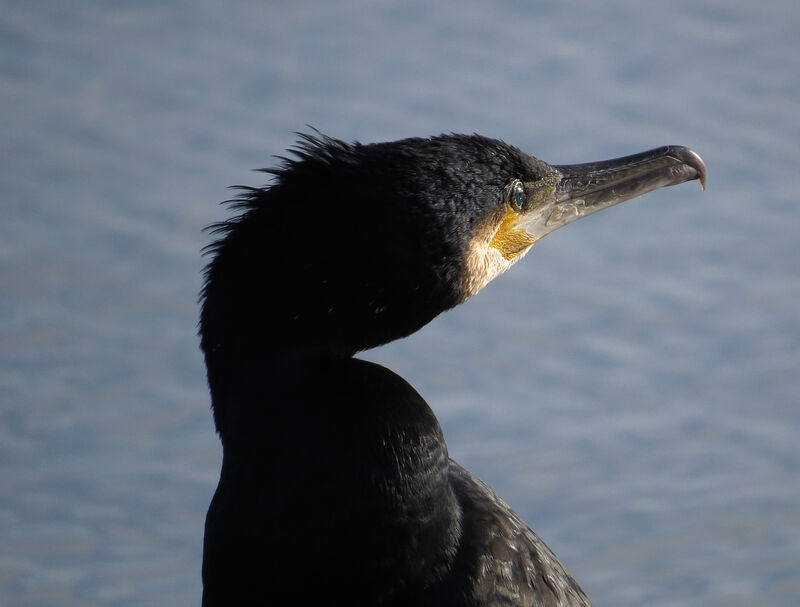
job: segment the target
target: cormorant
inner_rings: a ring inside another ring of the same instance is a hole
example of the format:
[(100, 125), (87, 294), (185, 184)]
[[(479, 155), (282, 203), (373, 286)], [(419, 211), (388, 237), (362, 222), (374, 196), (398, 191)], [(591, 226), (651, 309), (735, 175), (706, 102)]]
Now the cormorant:
[(240, 215), (212, 227), (220, 238), (209, 246), (200, 325), (216, 427), (224, 447), (221, 477), (206, 519), (203, 565), (203, 606), (329, 604), (389, 606), (590, 605), (588, 598), (546, 545), (490, 488), (451, 459), (434, 412), (410, 384), (385, 367), (353, 357), (358, 352), (409, 335), (446, 310), (468, 299), (519, 259), (544, 235), (581, 217), (658, 188), (697, 179), (705, 186), (705, 167), (697, 154), (682, 146), (668, 146), (614, 160), (574, 165), (550, 165), (501, 141), (477, 135), (446, 135), (373, 144), (347, 143), (317, 133), (303, 136), (278, 168), (264, 170), (274, 176), (271, 186), (243, 189), (232, 205)]

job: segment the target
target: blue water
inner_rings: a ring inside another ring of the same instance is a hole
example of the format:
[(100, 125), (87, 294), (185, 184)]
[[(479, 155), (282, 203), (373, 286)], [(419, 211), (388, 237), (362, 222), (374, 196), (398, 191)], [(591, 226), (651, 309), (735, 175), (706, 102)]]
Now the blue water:
[(706, 193), (693, 183), (661, 191), (581, 221), (545, 239), (519, 264), (467, 304), (444, 315), (407, 340), (364, 354), (406, 376), (432, 404), (444, 428), (452, 455), (491, 483), (550, 544), (598, 606), (794, 606), (800, 604), (800, 218), (800, 4), (787, 1), (565, 2), (318, 2), (119, 2), (4, 2), (0, 25), (0, 605), (198, 605), (203, 518), (218, 475), (221, 451), (213, 429), (195, 328), (206, 224), (225, 218), (226, 185), (262, 182), (250, 169), (270, 165), (308, 123), (336, 137), (373, 141), (457, 131), (497, 136), (555, 164), (602, 159), (672, 143), (691, 146), (703, 156), (710, 174)]

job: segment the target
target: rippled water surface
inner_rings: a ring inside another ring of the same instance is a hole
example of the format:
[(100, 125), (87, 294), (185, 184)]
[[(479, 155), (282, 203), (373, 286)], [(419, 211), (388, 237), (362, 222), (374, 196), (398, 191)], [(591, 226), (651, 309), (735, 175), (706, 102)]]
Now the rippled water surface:
[(658, 192), (569, 226), (536, 245), (529, 256), (466, 305), (442, 316), (407, 340), (364, 354), (406, 376), (432, 404), (444, 428), (452, 455), (486, 479), (549, 543), (598, 605), (793, 606), (800, 604), (800, 212), (800, 6), (795, 2), (690, 1), (666, 3), (480, 2), (394, 3), (6, 2), (0, 17), (0, 474), (0, 605), (198, 605), (203, 518), (218, 476), (221, 451), (212, 427), (203, 366), (195, 333), (205, 225), (223, 218), (227, 184), (262, 182), (250, 169), (270, 165), (308, 123), (336, 137), (372, 141), (456, 131), (497, 136), (553, 163), (587, 162), (673, 143), (694, 147), (709, 166), (709, 188), (702, 194), (696, 182)]

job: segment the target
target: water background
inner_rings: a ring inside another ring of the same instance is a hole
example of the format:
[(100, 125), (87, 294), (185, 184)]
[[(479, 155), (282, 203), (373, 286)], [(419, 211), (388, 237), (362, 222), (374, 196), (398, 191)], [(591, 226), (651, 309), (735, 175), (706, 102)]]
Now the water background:
[(226, 185), (263, 183), (251, 169), (270, 165), (308, 124), (347, 140), (375, 141), (455, 131), (497, 136), (553, 163), (587, 162), (674, 143), (692, 146), (709, 166), (707, 192), (695, 183), (660, 191), (574, 224), (538, 243), (526, 259), (465, 305), (444, 315), (410, 338), (364, 355), (404, 375), (428, 399), (443, 425), (452, 456), (484, 478), (543, 536), (599, 606), (795, 606), (800, 604), (800, 134), (800, 3), (785, 1), (444, 2), (3, 2), (0, 28), (0, 606), (199, 605), (203, 519), (218, 476), (221, 451), (213, 429), (195, 326), (206, 224), (225, 218)]

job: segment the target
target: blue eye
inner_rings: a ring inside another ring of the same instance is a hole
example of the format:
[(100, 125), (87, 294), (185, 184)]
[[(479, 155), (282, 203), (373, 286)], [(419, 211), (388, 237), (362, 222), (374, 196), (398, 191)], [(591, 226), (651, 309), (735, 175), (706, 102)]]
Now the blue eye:
[(525, 194), (523, 185), (518, 181), (513, 188), (513, 199), (512, 201), (513, 205), (516, 210), (521, 210), (523, 206), (524, 202), (524, 194)]

